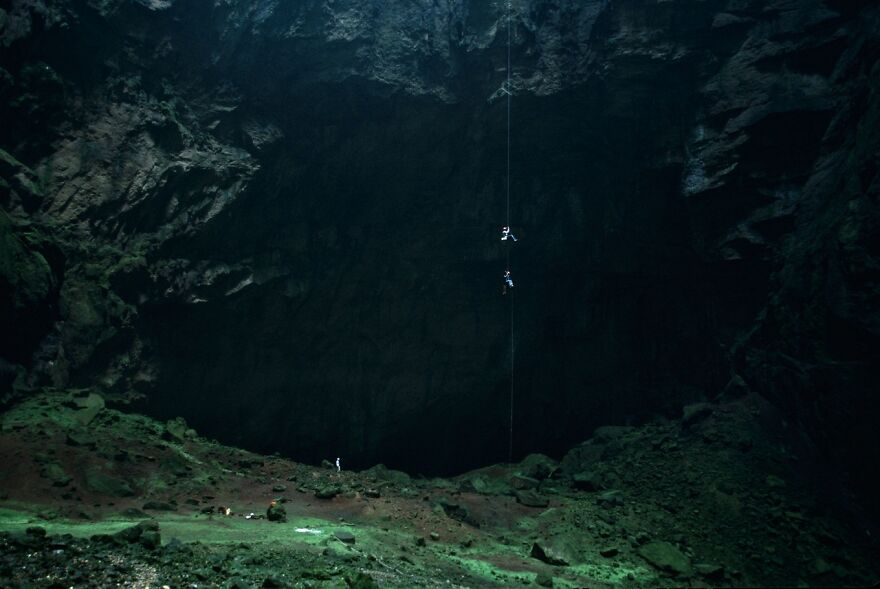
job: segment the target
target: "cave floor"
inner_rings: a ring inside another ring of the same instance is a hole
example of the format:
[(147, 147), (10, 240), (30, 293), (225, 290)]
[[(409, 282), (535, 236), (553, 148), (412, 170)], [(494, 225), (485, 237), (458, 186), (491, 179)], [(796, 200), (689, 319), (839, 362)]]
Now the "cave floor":
[[(767, 406), (757, 399), (691, 407), (680, 421), (660, 421), (639, 427), (605, 427), (558, 462), (534, 454), (518, 464), (497, 465), (448, 479), (419, 479), (379, 466), (360, 472), (302, 465), (277, 456), (260, 456), (204, 439), (178, 419), (164, 423), (106, 408), (101, 398), (86, 391), (53, 391), (34, 396), (4, 414), (0, 434), (0, 586), (7, 587), (287, 587), (510, 587), (531, 585), (565, 587), (851, 586), (872, 584), (880, 575), (873, 557), (878, 547), (854, 509), (843, 515), (816, 485), (796, 443), (785, 437)], [(280, 506), (286, 521), (269, 521)]]

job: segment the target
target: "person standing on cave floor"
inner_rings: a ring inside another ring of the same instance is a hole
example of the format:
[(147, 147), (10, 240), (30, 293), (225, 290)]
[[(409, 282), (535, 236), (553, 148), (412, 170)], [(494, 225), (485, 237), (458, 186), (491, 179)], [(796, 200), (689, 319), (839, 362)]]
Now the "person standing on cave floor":
[(510, 271), (506, 270), (504, 274), (504, 283), (502, 293), (506, 295), (508, 288), (512, 289), (514, 285), (511, 275)]
[(519, 240), (512, 234), (509, 226), (504, 226), (502, 229), (502, 233), (501, 240), (506, 242), (508, 238), (515, 242)]

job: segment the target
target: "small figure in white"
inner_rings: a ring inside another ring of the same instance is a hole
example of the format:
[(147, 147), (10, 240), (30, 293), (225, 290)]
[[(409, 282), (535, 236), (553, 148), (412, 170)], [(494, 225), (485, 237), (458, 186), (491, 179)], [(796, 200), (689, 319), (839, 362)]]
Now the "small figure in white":
[(335, 463), (336, 469), (337, 467), (337, 472), (340, 472), (341, 470), (341, 462), (339, 457), (337, 457)]
[(514, 288), (514, 284), (512, 280), (511, 274), (509, 270), (506, 270), (504, 274), (504, 282), (502, 294), (506, 294), (508, 288)]
[(501, 240), (504, 241), (508, 240), (508, 238), (512, 239), (515, 243), (518, 239), (511, 233), (509, 225), (502, 228), (502, 233)]

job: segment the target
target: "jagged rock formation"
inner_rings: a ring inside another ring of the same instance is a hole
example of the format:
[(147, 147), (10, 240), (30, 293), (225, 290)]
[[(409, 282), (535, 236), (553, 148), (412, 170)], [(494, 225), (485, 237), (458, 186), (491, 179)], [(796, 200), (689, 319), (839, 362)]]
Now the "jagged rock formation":
[[(148, 411), (163, 417), (181, 414), (199, 430), (259, 450), (284, 450), (303, 460), (342, 455), (353, 464), (378, 461), (428, 471), (475, 465), (505, 456), (508, 385), (508, 301), (499, 295), (504, 253), (496, 231), (504, 222), (504, 110), (498, 94), (506, 62), (504, 3), (403, 1), (216, 2), (15, 0), (0, 16), (3, 175), (2, 272), (4, 387), (21, 391), (44, 384), (96, 386), (112, 398), (144, 394)], [(602, 423), (677, 411), (683, 403), (747, 385), (779, 403), (837, 459), (876, 452), (872, 366), (877, 362), (877, 155), (878, 9), (869, 2), (758, 0), (579, 2), (564, 0), (513, 1), (513, 221), (521, 239), (515, 250), (517, 449), (559, 452)]]

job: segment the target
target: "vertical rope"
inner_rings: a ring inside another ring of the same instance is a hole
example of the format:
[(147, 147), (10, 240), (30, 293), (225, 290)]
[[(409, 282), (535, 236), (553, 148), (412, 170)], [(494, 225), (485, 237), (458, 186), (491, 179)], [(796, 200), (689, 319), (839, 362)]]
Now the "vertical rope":
[[(510, 215), (510, 202), (511, 172), (510, 158), (511, 150), (511, 100), (512, 96), (511, 73), (511, 0), (508, 0), (507, 7), (507, 139), (507, 160), (506, 181), (507, 203), (507, 227), (511, 228)], [(509, 428), (508, 463), (512, 462), (513, 453), (514, 427), (513, 418), (514, 412), (514, 294), (511, 288), (510, 295), (510, 380), (509, 403)], [(507, 268), (510, 269), (510, 258), (511, 244), (507, 246)]]
[(507, 221), (507, 226), (510, 227), (510, 177), (511, 129), (511, 95), (512, 91), (511, 84), (511, 0), (508, 0), (507, 13), (507, 81), (506, 87), (507, 109), (507, 186), (507, 209), (506, 213)]

